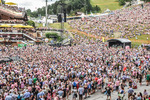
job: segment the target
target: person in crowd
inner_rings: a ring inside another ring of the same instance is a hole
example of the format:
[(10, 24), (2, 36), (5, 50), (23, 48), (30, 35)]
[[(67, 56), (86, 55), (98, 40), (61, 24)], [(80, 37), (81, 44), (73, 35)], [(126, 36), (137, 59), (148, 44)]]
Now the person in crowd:
[(83, 100), (83, 97), (84, 89), (82, 85), (79, 85), (78, 93), (79, 95), (79, 100)]

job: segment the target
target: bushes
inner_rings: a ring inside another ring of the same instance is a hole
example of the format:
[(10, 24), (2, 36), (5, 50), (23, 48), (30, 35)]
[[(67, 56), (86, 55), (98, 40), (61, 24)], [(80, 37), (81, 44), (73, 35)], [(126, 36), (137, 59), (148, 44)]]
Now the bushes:
[(57, 41), (61, 41), (62, 40), (61, 36), (58, 35), (58, 33), (53, 32), (49, 32), (44, 35), (48, 38), (52, 38)]
[(125, 0), (119, 0), (119, 4), (120, 6), (125, 5)]
[(31, 26), (35, 27), (35, 25), (34, 21), (30, 20), (31, 21), (27, 21), (27, 24)]

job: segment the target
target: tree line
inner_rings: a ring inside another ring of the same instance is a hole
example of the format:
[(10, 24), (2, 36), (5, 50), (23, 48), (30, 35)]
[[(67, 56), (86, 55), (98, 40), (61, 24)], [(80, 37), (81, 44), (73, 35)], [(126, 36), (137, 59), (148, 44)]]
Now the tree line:
[[(75, 15), (76, 12), (83, 12), (89, 14), (87, 13), (96, 12), (101, 12), (100, 6), (99, 8), (96, 4), (96, 6), (92, 6), (90, 2), (90, 0), (66, 0), (63, 2), (67, 5), (64, 6), (64, 10), (65, 9), (67, 14), (70, 15)], [(56, 14), (61, 13), (61, 5), (60, 5), (62, 1), (62, 0), (58, 1), (57, 0), (54, 4), (50, 5), (48, 5), (48, 14)], [(31, 11), (30, 9), (26, 10), (27, 14), (32, 17), (38, 17), (39, 15), (44, 16), (45, 16), (45, 7), (41, 7), (43, 8), (39, 8), (35, 11), (31, 12)]]

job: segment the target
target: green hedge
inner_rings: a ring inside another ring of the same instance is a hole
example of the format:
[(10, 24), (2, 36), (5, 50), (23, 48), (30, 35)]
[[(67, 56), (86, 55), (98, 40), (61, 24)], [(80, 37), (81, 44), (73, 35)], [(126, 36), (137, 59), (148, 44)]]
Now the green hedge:
[(31, 26), (35, 27), (35, 22), (31, 20), (26, 22), (28, 23), (27, 24)]
[(58, 33), (53, 32), (49, 32), (44, 35), (48, 38), (54, 38), (58, 40), (56, 41), (58, 41), (62, 40), (61, 36), (58, 35)]

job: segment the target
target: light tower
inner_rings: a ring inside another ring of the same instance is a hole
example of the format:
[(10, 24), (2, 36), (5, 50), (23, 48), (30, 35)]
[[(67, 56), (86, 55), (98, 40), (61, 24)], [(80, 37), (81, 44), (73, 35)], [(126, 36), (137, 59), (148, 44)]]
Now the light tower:
[(46, 28), (48, 26), (47, 23), (47, 4), (48, 0), (46, 0), (46, 5), (45, 9), (46, 13), (45, 11), (46, 15)]

